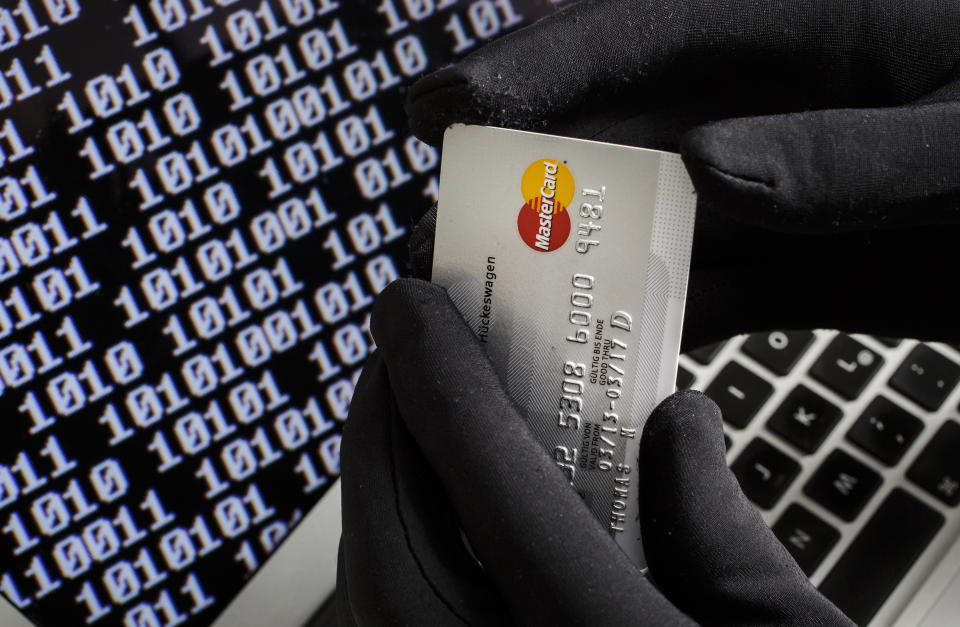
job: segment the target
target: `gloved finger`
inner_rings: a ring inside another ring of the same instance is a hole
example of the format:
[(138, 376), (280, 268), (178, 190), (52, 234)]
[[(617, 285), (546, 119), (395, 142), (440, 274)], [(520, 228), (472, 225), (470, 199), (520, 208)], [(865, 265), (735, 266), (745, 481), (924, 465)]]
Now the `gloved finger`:
[(960, 101), (875, 109), (843, 109), (726, 120), (698, 127), (684, 137), (682, 144), (683, 159), (699, 193), (701, 206), (721, 208), (736, 220), (779, 230), (833, 233), (837, 231), (960, 223), (960, 151), (955, 140), (960, 132)]
[(386, 287), (373, 307), (372, 330), (386, 364), (402, 418), (446, 490), (476, 554), (517, 621), (526, 624), (636, 624), (675, 625), (691, 623), (648, 583), (596, 520), (533, 435), (507, 395), (477, 339), (463, 321), (442, 288), (417, 280), (399, 280)]
[(437, 207), (435, 203), (419, 220), (413, 229), (408, 243), (410, 271), (413, 277), (425, 280), (429, 280), (432, 274), (432, 267), (437, 215)]
[(429, 468), (397, 414), (385, 366), (379, 354), (372, 355), (366, 364), (351, 403), (349, 418), (344, 427), (342, 450), (342, 507), (343, 527), (337, 589), (343, 625), (408, 624), (436, 625), (499, 624), (509, 622), (505, 608), (462, 543), (459, 524), (433, 471)]
[(765, 228), (734, 223), (701, 210), (698, 215), (682, 336), (683, 351), (739, 334), (759, 331), (820, 328), (838, 329), (845, 332), (948, 342), (960, 341), (955, 312), (960, 308), (960, 292), (944, 288), (945, 280), (957, 265), (955, 250), (960, 237), (960, 225), (952, 225), (825, 234), (772, 233)]
[(525, 29), (521, 29), (474, 52), (458, 64), (421, 79), (409, 92), (408, 112), (414, 132), (426, 142), (437, 145), (445, 128), (454, 121), (558, 132), (568, 124), (589, 136), (632, 112), (669, 107), (686, 102), (711, 102), (720, 117), (825, 108), (879, 106), (909, 102), (943, 85), (960, 58), (960, 6), (952, 0), (938, 0), (921, 4), (882, 0), (755, 3), (750, 0), (585, 0)]
[(771, 625), (853, 625), (848, 619), (813, 586), (743, 494), (736, 479), (726, 465), (720, 413), (715, 403), (699, 392), (685, 391), (674, 394), (657, 407), (645, 426), (641, 441), (640, 466), (643, 541), (649, 565), (659, 587), (679, 608), (702, 624)]

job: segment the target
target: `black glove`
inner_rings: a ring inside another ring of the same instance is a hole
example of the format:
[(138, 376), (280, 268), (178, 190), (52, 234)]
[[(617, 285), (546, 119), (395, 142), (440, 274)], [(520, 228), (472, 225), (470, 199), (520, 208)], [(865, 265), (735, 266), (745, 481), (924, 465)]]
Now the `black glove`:
[(680, 151), (700, 196), (683, 346), (687, 348), (753, 329), (820, 327), (928, 339), (960, 339), (955, 313), (960, 295), (943, 280), (958, 268), (953, 248), (960, 239), (960, 3), (950, 0), (915, 3), (898, 0), (759, 2), (752, 0), (587, 0), (484, 47), (457, 64), (421, 80), (410, 90), (408, 110), (415, 133), (437, 145), (444, 127), (453, 122), (489, 124)]
[[(380, 349), (366, 365), (353, 399), (342, 448), (343, 531), (338, 576), (339, 614), (342, 625), (413, 624), (656, 625), (724, 624), (747, 625), (850, 625), (849, 621), (815, 589), (740, 490), (726, 464), (720, 412), (714, 403), (698, 392), (679, 392), (658, 406), (643, 430), (639, 473), (644, 547), (653, 581), (643, 577), (590, 512), (534, 436), (506, 394), (482, 348), (441, 288), (419, 280), (396, 281), (380, 295), (373, 310), (372, 331)], [(463, 547), (461, 527), (483, 568)]]

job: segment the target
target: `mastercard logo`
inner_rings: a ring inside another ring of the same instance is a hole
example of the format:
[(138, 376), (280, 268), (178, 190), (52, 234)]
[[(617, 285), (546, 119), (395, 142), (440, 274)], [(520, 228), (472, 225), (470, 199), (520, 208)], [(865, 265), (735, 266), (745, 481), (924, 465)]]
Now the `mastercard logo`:
[(529, 247), (540, 252), (551, 252), (564, 244), (570, 234), (571, 222), (567, 209), (573, 200), (575, 187), (574, 180), (568, 168), (561, 162), (549, 159), (544, 159), (532, 163), (524, 172), (521, 183), (522, 196), (525, 202), (518, 215), (517, 225), (520, 236)]

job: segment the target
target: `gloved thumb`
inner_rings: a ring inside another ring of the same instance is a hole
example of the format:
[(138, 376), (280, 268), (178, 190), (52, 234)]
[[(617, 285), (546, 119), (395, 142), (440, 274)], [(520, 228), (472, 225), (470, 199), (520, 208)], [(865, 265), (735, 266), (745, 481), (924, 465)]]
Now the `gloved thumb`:
[(849, 625), (853, 624), (813, 586), (744, 495), (726, 463), (720, 411), (716, 404), (702, 393), (682, 390), (660, 403), (646, 424), (641, 442), (640, 464), (641, 524), (645, 551), (653, 581), (679, 608), (701, 624), (722, 623), (744, 625), (774, 624), (787, 625)]
[(823, 233), (960, 223), (960, 153), (954, 141), (960, 131), (960, 102), (947, 100), (880, 109), (843, 109), (730, 119), (704, 125), (690, 131), (681, 142), (681, 153), (699, 195), (701, 209), (721, 211), (740, 222), (777, 230)]

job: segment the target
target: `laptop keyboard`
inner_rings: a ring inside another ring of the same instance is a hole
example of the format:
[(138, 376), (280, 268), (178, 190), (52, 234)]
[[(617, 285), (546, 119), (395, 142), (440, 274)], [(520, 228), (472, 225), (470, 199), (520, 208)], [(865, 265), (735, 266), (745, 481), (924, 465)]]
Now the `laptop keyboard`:
[(678, 387), (701, 389), (717, 402), (724, 415), (728, 460), (746, 495), (755, 503), (774, 532), (812, 581), (858, 624), (884, 625), (892, 623), (960, 530), (960, 517), (954, 509), (960, 501), (960, 425), (957, 408), (960, 396), (960, 349), (946, 345), (816, 330), (763, 333), (737, 337), (681, 355)]

